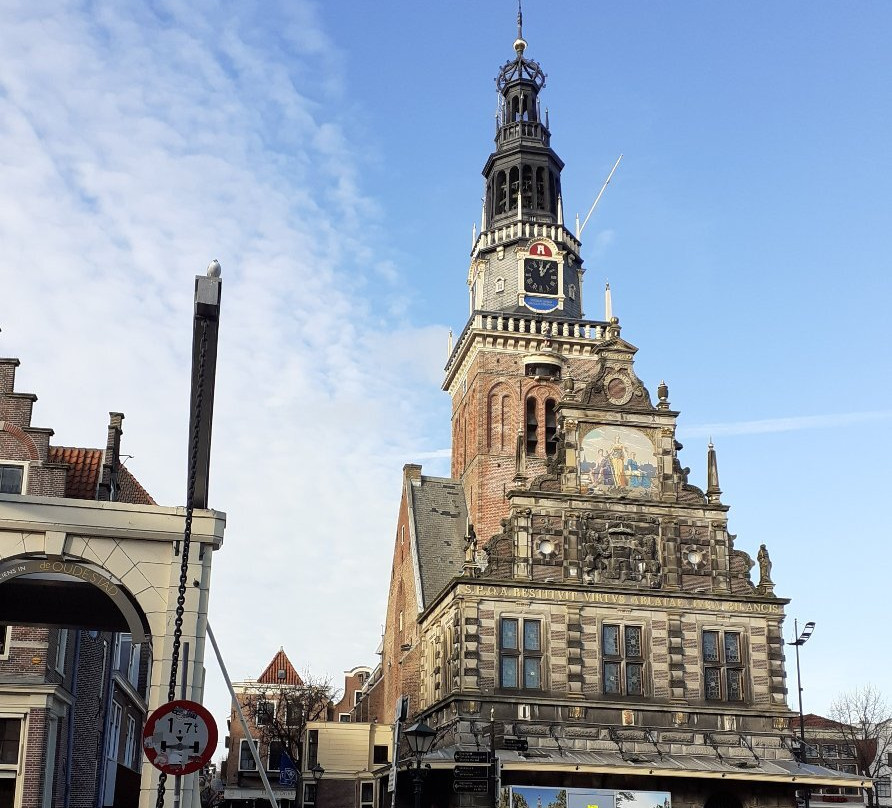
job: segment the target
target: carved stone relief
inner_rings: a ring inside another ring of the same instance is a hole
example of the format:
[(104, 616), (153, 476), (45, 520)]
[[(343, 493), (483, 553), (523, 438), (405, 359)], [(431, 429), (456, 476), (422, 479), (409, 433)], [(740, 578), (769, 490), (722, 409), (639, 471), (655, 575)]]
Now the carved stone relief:
[(580, 520), (580, 553), (584, 584), (613, 583), (659, 589), (663, 584), (663, 573), (658, 550), (658, 538), (654, 528), (617, 521), (602, 521), (590, 514)]

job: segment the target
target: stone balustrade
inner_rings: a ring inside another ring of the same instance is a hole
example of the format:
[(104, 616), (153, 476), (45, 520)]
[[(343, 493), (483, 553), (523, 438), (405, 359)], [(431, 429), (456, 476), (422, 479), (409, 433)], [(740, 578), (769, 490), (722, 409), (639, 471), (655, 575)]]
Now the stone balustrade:
[(484, 231), (478, 237), (473, 249), (473, 255), (485, 248), (495, 247), (520, 238), (547, 238), (553, 241), (565, 244), (578, 255), (581, 249), (581, 243), (563, 225), (543, 222), (516, 221), (493, 227)]

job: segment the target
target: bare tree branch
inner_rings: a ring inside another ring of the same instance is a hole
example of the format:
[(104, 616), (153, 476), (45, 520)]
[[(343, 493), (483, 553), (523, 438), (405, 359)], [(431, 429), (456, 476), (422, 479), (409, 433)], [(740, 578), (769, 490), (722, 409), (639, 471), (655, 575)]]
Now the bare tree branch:
[[(892, 709), (882, 693), (870, 683), (855, 690), (839, 695), (831, 705), (830, 716), (841, 736), (851, 748), (859, 774), (872, 780), (888, 774), (887, 755), (892, 749)], [(868, 790), (868, 805), (875, 806), (875, 795), (873, 790)]]

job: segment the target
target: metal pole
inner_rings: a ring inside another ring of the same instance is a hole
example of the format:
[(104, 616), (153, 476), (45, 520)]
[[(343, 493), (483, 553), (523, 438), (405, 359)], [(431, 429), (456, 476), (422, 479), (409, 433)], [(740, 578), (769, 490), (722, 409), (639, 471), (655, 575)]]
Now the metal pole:
[(423, 775), (421, 767), (421, 759), (419, 758), (416, 762), (416, 767), (414, 775), (414, 804), (415, 808), (421, 808), (422, 800), (422, 779)]
[(251, 736), (248, 725), (235, 692), (230, 678), (210, 625), (208, 620), (207, 627), (207, 633), (213, 648), (219, 665), (230, 693), (241, 723), (246, 738), (249, 742), (249, 746), (271, 806), (278, 806), (267, 775), (259, 756), (258, 746)]
[[(794, 630), (796, 639), (794, 641), (796, 656), (797, 684), (798, 695), (800, 742), (800, 762), (806, 762), (806, 747), (804, 733), (804, 718), (802, 702), (802, 692), (799, 648), (801, 644), (798, 629), (798, 619), (794, 619)], [(810, 808), (810, 789), (805, 785), (804, 792), (804, 804), (805, 808)]]

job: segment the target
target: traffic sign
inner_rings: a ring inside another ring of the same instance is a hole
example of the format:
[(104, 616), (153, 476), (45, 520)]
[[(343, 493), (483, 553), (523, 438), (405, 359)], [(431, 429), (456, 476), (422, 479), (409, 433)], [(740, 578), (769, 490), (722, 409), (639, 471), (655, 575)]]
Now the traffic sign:
[(457, 763), (490, 763), (490, 755), (488, 751), (460, 750), (454, 751), (454, 761)]
[(150, 763), (156, 768), (168, 774), (179, 775), (189, 774), (201, 768), (210, 760), (216, 749), (218, 733), (216, 724), (210, 713), (199, 703), (186, 700), (175, 700), (159, 707), (148, 717), (143, 734), (143, 748)]
[(504, 748), (507, 750), (511, 750), (520, 752), (524, 752), (528, 751), (528, 742), (526, 738), (508, 737), (504, 737)]
[(458, 793), (488, 793), (488, 780), (453, 780), (453, 790)]
[(486, 778), (489, 774), (489, 767), (485, 765), (456, 765), (453, 770), (453, 774), (456, 779), (463, 779)]

